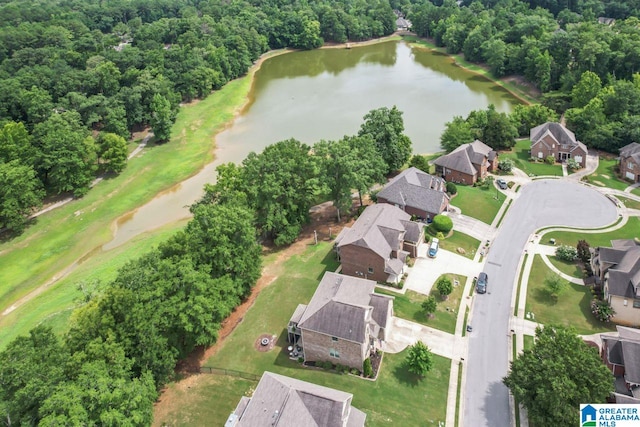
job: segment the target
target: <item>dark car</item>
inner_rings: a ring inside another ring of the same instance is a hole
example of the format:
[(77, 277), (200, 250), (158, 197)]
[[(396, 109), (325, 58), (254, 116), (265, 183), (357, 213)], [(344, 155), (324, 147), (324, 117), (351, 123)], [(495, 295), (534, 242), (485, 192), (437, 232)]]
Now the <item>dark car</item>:
[(488, 279), (488, 275), (486, 273), (482, 272), (478, 276), (476, 284), (476, 289), (479, 294), (483, 294), (487, 292)]
[(504, 179), (500, 178), (496, 180), (496, 183), (500, 189), (505, 190), (508, 188), (507, 182)]

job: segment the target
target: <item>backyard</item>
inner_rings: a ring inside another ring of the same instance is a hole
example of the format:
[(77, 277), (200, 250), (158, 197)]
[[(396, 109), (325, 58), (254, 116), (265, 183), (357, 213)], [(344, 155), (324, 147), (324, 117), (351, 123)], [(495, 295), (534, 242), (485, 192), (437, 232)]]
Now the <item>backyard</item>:
[(487, 188), (459, 185), (457, 185), (457, 195), (451, 199), (451, 204), (461, 209), (462, 214), (475, 218), (488, 224), (491, 224), (500, 208), (506, 197), (504, 194), (498, 191), (491, 185)]
[(531, 141), (527, 139), (525, 140), (518, 140), (513, 148), (509, 151), (504, 151), (499, 153), (500, 159), (511, 159), (514, 163), (515, 167), (521, 170), (530, 176), (562, 176), (562, 168), (560, 164), (555, 164), (551, 165), (543, 162), (534, 162), (530, 161), (532, 155), (529, 153), (531, 146)]
[(545, 279), (550, 274), (554, 274), (544, 263), (539, 254), (535, 255), (527, 288), (526, 313), (534, 313), (534, 321), (544, 324), (553, 324), (574, 327), (579, 334), (591, 334), (615, 330), (614, 324), (599, 322), (590, 311), (590, 306), (592, 294), (588, 287), (567, 282), (563, 280), (564, 288), (557, 299), (550, 296), (545, 285)]
[[(258, 375), (267, 370), (322, 385), (353, 393), (353, 405), (367, 413), (367, 425), (372, 426), (414, 424), (416, 419), (435, 424), (445, 419), (450, 360), (434, 355), (434, 369), (420, 382), (402, 366), (407, 350), (397, 354), (384, 354), (379, 378), (374, 382), (349, 375), (303, 367), (299, 362), (290, 360), (286, 351), (286, 328), (289, 318), (299, 303), (308, 303), (325, 271), (334, 271), (337, 266), (330, 242), (322, 242), (317, 245), (309, 245), (304, 252), (283, 262), (275, 280), (260, 293), (254, 304), (234, 331), (227, 338), (216, 353), (205, 362), (205, 366), (236, 370)], [(179, 425), (199, 425), (196, 420), (181, 422), (195, 413), (207, 414), (202, 424), (213, 425), (222, 425), (233, 407), (247, 390), (227, 384), (230, 393), (209, 395), (206, 384), (192, 386), (189, 392), (194, 396), (194, 406), (181, 407), (178, 401), (171, 403), (172, 410), (161, 410)], [(260, 352), (254, 349), (255, 340), (264, 333), (276, 336), (276, 344), (272, 351)], [(160, 425), (166, 420), (157, 419), (155, 424)], [(243, 380), (248, 389), (252, 384)], [(264, 262), (275, 259), (277, 253)]]

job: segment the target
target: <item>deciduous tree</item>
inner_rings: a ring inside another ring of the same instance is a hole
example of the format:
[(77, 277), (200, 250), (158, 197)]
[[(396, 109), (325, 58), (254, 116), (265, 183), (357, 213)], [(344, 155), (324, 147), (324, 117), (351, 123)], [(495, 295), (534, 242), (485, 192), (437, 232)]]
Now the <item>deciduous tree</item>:
[(433, 357), (429, 348), (421, 341), (417, 341), (414, 345), (409, 347), (407, 357), (406, 355), (405, 363), (409, 371), (415, 374), (419, 377), (423, 377), (433, 368)]
[(387, 165), (387, 173), (398, 170), (409, 160), (412, 149), (410, 139), (404, 133), (404, 125), (402, 117), (402, 112), (394, 105), (391, 109), (384, 107), (372, 110), (364, 116), (364, 123), (362, 124), (358, 135), (361, 136), (369, 135), (374, 141), (379, 152)]

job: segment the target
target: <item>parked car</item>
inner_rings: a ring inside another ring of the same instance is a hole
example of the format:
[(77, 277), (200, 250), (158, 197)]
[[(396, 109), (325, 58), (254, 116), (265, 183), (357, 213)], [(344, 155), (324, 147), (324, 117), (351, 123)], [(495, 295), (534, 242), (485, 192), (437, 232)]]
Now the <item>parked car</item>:
[(496, 180), (496, 183), (500, 189), (505, 190), (508, 188), (507, 182), (504, 179), (500, 178)]
[(433, 238), (429, 247), (428, 252), (428, 256), (434, 258), (436, 257), (438, 251), (439, 245), (439, 239), (437, 238)]
[(483, 294), (487, 292), (488, 279), (488, 275), (484, 272), (481, 272), (478, 277), (476, 283), (476, 289), (479, 294)]

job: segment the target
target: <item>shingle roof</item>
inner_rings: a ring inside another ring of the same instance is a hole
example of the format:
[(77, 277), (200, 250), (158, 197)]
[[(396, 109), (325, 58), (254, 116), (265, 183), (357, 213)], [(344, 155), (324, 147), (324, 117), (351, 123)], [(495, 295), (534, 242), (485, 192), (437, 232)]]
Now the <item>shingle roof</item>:
[(405, 230), (405, 226), (402, 221), (410, 221), (410, 215), (395, 206), (387, 204), (375, 204), (367, 207), (362, 213), (355, 223), (349, 228), (345, 228), (336, 240), (336, 245), (340, 247), (351, 244), (370, 249), (380, 256), (385, 259), (389, 258), (392, 250), (398, 249), (399, 243), (398, 236), (404, 237)]
[(411, 167), (389, 181), (378, 194), (378, 197), (384, 198), (390, 203), (400, 206), (407, 206), (429, 212), (440, 213), (449, 199), (445, 191), (445, 183), (444, 179), (430, 175), (414, 167)]
[(541, 143), (548, 146), (548, 141), (561, 145), (570, 145), (570, 151), (578, 150), (587, 153), (587, 147), (581, 142), (576, 140), (574, 133), (559, 123), (553, 122), (547, 122), (534, 128), (533, 127), (530, 131), (531, 146)]
[(496, 155), (492, 148), (478, 140), (476, 140), (471, 143), (461, 145), (449, 154), (437, 158), (433, 163), (439, 166), (464, 173), (470, 175), (474, 175), (478, 173), (477, 168), (473, 165), (481, 165), (485, 158), (492, 160)]
[(610, 294), (629, 298), (636, 298), (636, 290), (640, 288), (640, 246), (628, 247), (619, 262), (609, 268), (608, 287)]
[[(298, 324), (299, 328), (313, 331), (359, 343), (364, 343), (366, 336), (366, 328), (372, 320), (377, 322), (381, 327), (386, 328), (386, 317), (374, 312), (381, 302), (374, 293), (375, 285), (374, 281), (339, 274), (330, 272), (326, 272)], [(381, 323), (376, 321), (376, 318), (385, 320)]]
[(625, 369), (625, 378), (629, 383), (640, 384), (640, 341), (622, 340), (622, 351)]
[[(363, 427), (366, 416), (362, 412), (351, 407), (352, 394), (265, 371), (253, 395), (242, 410), (234, 412), (239, 415), (238, 427), (260, 427), (265, 426), (288, 427), (310, 426), (327, 427), (342, 426), (345, 421), (348, 426)], [(244, 403), (242, 398), (239, 406)]]
[(633, 142), (625, 146), (620, 149), (620, 158), (626, 158), (631, 157), (635, 162), (640, 164), (640, 144), (636, 143), (637, 142)]

